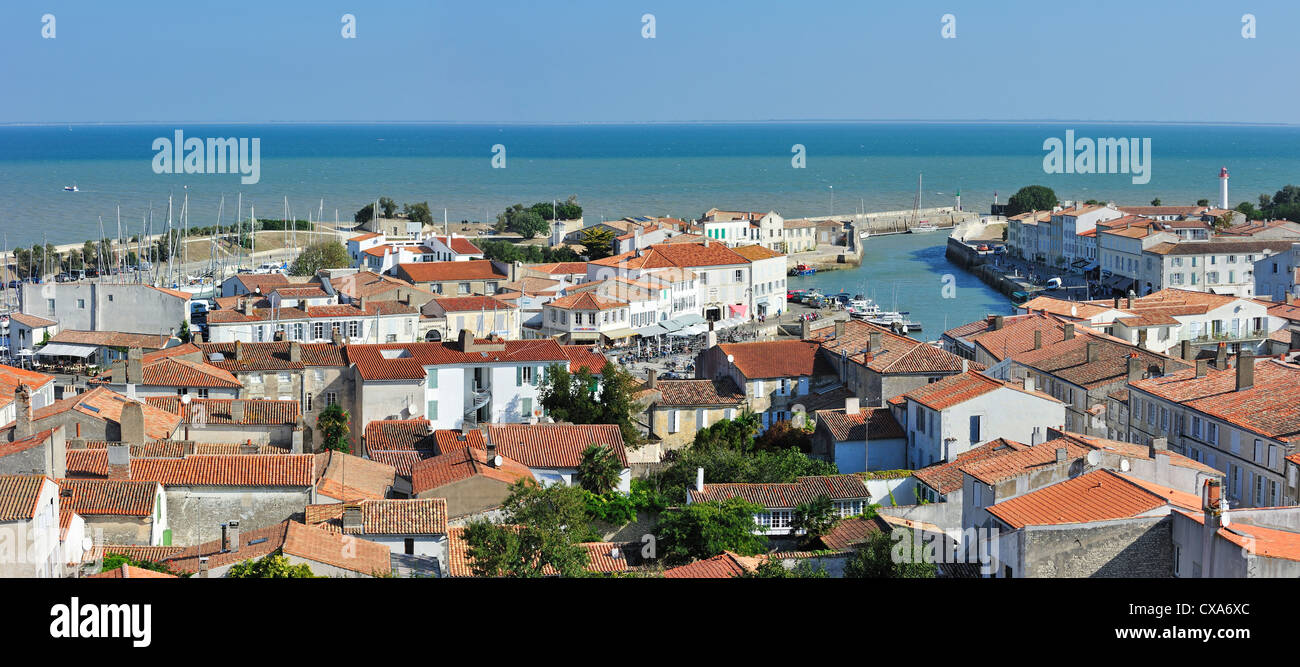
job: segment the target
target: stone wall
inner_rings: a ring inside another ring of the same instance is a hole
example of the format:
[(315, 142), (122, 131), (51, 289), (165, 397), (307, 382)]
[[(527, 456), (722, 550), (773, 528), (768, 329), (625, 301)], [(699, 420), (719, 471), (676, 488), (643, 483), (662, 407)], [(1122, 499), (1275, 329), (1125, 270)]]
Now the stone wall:
[(301, 517), (311, 500), (311, 489), (307, 487), (199, 487), (171, 486), (166, 488), (169, 524), (173, 532), (173, 545), (188, 546), (220, 538), (220, 525), (233, 520), (239, 520), (241, 534), (267, 527), (297, 516)]
[(1053, 577), (1060, 578), (1109, 577), (1164, 578), (1173, 576), (1172, 519), (1168, 516), (1059, 526), (1031, 526), (1024, 529), (1022, 539), (1025, 569), (1021, 576), (1042, 578)]

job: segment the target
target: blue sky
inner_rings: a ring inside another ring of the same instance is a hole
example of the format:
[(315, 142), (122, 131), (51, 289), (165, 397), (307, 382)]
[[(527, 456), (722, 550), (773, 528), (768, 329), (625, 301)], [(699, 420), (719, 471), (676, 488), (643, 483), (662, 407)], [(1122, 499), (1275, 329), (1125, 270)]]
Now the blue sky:
[[(1296, 122), (1300, 92), (1286, 76), (1300, 59), (1300, 2), (1100, 1), (1081, 3), (1005, 0), (803, 2), (622, 0), (448, 2), (223, 0), (104, 2), (6, 0), (0, 8), (0, 122), (297, 121), (426, 121), (533, 122), (842, 119), (893, 120), (1065, 120), (1191, 122)], [(1248, 12), (1257, 18), (1257, 38), (1243, 40), (1241, 17)], [(341, 38), (341, 15), (356, 15), (357, 39)], [(941, 16), (955, 14), (957, 39), (941, 39)], [(654, 13), (656, 38), (643, 40), (641, 15)], [(41, 16), (55, 15), (56, 38), (41, 38)]]

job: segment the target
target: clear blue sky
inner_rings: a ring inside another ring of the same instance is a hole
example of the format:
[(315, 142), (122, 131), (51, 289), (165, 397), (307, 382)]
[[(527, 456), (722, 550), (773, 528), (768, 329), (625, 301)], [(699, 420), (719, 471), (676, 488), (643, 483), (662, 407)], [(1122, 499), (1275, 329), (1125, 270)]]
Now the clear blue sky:
[[(852, 1), (595, 0), (432, 2), (302, 0), (132, 1), (5, 0), (0, 12), (0, 122), (295, 121), (503, 121), (524, 122), (820, 119), (1001, 120), (1128, 120), (1186, 122), (1297, 122), (1300, 96), (1291, 74), (1300, 60), (1300, 2), (1094, 0), (1082, 3), (1034, 0)], [(340, 17), (349, 12), (357, 17), (357, 39), (342, 39)], [(957, 39), (941, 39), (941, 15), (956, 15)], [(41, 39), (41, 15), (56, 15), (56, 39)], [(1257, 16), (1257, 38), (1241, 38), (1241, 15)], [(656, 39), (642, 39), (641, 15), (656, 16)]]

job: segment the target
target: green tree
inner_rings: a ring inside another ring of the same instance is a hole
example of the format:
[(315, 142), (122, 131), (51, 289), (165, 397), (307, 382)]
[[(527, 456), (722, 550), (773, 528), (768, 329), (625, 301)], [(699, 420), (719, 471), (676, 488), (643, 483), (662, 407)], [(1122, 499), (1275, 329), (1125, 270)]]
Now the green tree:
[(305, 564), (291, 565), (287, 558), (278, 551), (256, 560), (247, 560), (232, 566), (227, 572), (227, 577), (232, 578), (318, 578), (312, 572), (309, 566)]
[(509, 231), (517, 233), (527, 239), (531, 239), (538, 235), (546, 235), (549, 231), (549, 227), (542, 215), (530, 208), (526, 209), (522, 204), (516, 204), (506, 209), (503, 213), (498, 215), (496, 227), (499, 231)]
[[(1242, 202), (1236, 206), (1235, 210), (1245, 215), (1247, 219), (1252, 221), (1265, 219), (1264, 213), (1249, 202)], [(1267, 195), (1262, 196), (1267, 198)]]
[(633, 417), (635, 411), (632, 395), (639, 383), (621, 367), (606, 361), (599, 378), (594, 377), (585, 367), (572, 374), (558, 365), (551, 366), (539, 385), (540, 403), (555, 420), (581, 424), (618, 424), (626, 446), (637, 447), (643, 442)]
[(314, 275), (319, 269), (346, 268), (351, 265), (351, 261), (343, 244), (337, 241), (329, 240), (315, 243), (302, 250), (291, 266), (290, 273), (296, 276), (307, 276)]
[(889, 533), (881, 532), (873, 534), (869, 539), (858, 547), (845, 566), (845, 578), (935, 578), (937, 569), (933, 562), (925, 562), (924, 545), (913, 540), (914, 531), (902, 530), (897, 532), (897, 539)]
[(191, 339), (191, 333), (188, 321), (182, 320), (178, 329), (177, 336), (182, 343), (188, 343)]
[(354, 214), (354, 221), (358, 224), (363, 224), (373, 219), (375, 211), (375, 205), (373, 202), (368, 204)]
[(783, 420), (773, 424), (760, 436), (756, 440), (755, 444), (757, 449), (772, 451), (779, 451), (794, 447), (805, 453), (810, 453), (812, 446), (812, 424), (809, 420), (805, 427), (796, 427), (791, 420)]
[(1196, 205), (1202, 207), (1208, 207), (1210, 203), (1208, 199), (1203, 198), (1197, 201)]
[(317, 428), (321, 436), (322, 448), (347, 453), (351, 451), (350, 444), (348, 440), (350, 416), (339, 403), (333, 403), (325, 408), (317, 418)]
[(822, 536), (830, 532), (839, 521), (839, 517), (830, 498), (824, 495), (820, 495), (814, 499), (797, 505), (792, 513), (791, 526), (792, 530), (797, 533), (801, 531), (804, 533), (804, 543), (809, 544), (818, 542)]
[(623, 465), (610, 447), (592, 444), (583, 452), (578, 471), (581, 487), (595, 494), (608, 494), (617, 488)]
[(181, 576), (178, 573), (174, 572), (165, 564), (147, 560), (131, 558), (123, 554), (113, 552), (109, 552), (104, 554), (102, 561), (102, 566), (100, 572), (105, 572), (120, 568), (123, 564), (143, 569)]
[(663, 513), (654, 532), (665, 563), (674, 565), (715, 556), (727, 550), (742, 555), (754, 555), (762, 552), (766, 545), (766, 537), (756, 533), (755, 515), (764, 511), (763, 507), (738, 497), (734, 497), (723, 501), (697, 502)]
[(1023, 187), (1008, 200), (1007, 216), (1012, 216), (1031, 211), (1049, 211), (1060, 203), (1052, 189), (1041, 185), (1031, 185)]
[(578, 204), (577, 195), (570, 195), (564, 203), (559, 204), (556, 210), (556, 214), (559, 220), (575, 220), (581, 218), (583, 214), (583, 210), (582, 206)]
[(824, 567), (814, 568), (808, 560), (801, 559), (794, 568), (786, 569), (779, 558), (767, 558), (752, 572), (747, 573), (741, 578), (830, 578)]
[(97, 247), (94, 241), (88, 240), (84, 242), (81, 253), (83, 260), (87, 266), (98, 266)]
[(580, 243), (587, 249), (587, 256), (589, 260), (596, 260), (611, 256), (613, 251), (615, 237), (612, 231), (600, 226), (593, 226), (586, 229), (582, 232)]
[(476, 576), (533, 578), (552, 573), (564, 577), (581, 577), (587, 574), (588, 553), (581, 543), (596, 538), (589, 527), (585, 490), (560, 484), (543, 487), (529, 478), (513, 483), (502, 507), (503, 523), (476, 520), (469, 523), (466, 530), (467, 555), (472, 561), (472, 568)]
[(1162, 205), (1162, 201), (1159, 197), (1155, 198), (1151, 201), (1151, 206), (1160, 206)]
[[(379, 203), (385, 218), (392, 218), (397, 210), (398, 207), (396, 202), (389, 197), (384, 196), (379, 199)], [(425, 209), (427, 212), (427, 203)]]
[(403, 212), (409, 220), (419, 222), (423, 224), (430, 225), (434, 222), (430, 208), (427, 201), (413, 204), (405, 204), (403, 208)]

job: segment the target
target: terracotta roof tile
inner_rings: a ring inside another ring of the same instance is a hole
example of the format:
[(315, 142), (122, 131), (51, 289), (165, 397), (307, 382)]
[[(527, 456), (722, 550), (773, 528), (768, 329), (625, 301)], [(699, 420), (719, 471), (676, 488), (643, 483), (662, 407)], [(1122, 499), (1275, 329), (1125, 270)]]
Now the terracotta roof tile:
[(132, 459), (131, 464), (131, 479), (156, 481), (166, 486), (277, 486), (310, 487), (314, 484), (314, 456), (306, 454), (296, 455), (268, 455), (255, 456), (239, 455), (192, 455), (179, 459)]
[(844, 410), (823, 410), (815, 412), (818, 423), (825, 424), (834, 440), (838, 442), (906, 438), (906, 433), (887, 407), (863, 408), (857, 414), (846, 415)]
[(141, 568), (124, 563), (120, 567), (87, 576), (87, 578), (176, 578), (176, 575)]
[(1015, 529), (1030, 525), (1055, 525), (1101, 521), (1134, 517), (1167, 505), (1197, 511), (1201, 501), (1196, 495), (1157, 485), (1109, 470), (1098, 470), (986, 507), (988, 512)]
[(743, 375), (746, 379), (809, 377), (813, 375), (818, 355), (818, 343), (809, 341), (787, 340), (773, 340), (743, 343), (720, 344), (716, 347), (721, 350), (723, 356), (731, 355), (733, 359), (732, 363)]
[(498, 351), (480, 351), (462, 352), (458, 342), (420, 343), (396, 343), (353, 345), (346, 346), (346, 356), (364, 380), (422, 379), (426, 377), (425, 366), (454, 364), (502, 362), (530, 362), (545, 366), (547, 362), (565, 363), (567, 359), (558, 343), (550, 339), (500, 341), (505, 349)]
[(721, 501), (737, 497), (770, 509), (795, 507), (824, 495), (833, 500), (869, 498), (870, 494), (862, 479), (854, 475), (800, 477), (794, 483), (739, 483), (705, 484), (703, 491), (689, 490), (688, 495), (691, 502), (702, 502)]
[(496, 268), (490, 259), (450, 262), (422, 262), (397, 264), (395, 270), (398, 277), (413, 283), (459, 281), (508, 280), (509, 276)]
[(1264, 436), (1287, 442), (1300, 441), (1300, 366), (1269, 358), (1255, 358), (1254, 363), (1254, 382), (1251, 387), (1240, 391), (1236, 390), (1236, 368), (1209, 369), (1204, 377), (1195, 378), (1195, 369), (1182, 370), (1163, 376), (1130, 382), (1130, 387), (1180, 404)]
[(495, 446), (498, 454), (516, 461), (530, 468), (576, 468), (580, 465), (583, 452), (591, 445), (608, 446), (625, 469), (628, 465), (624, 442), (618, 425), (610, 424), (577, 425), (571, 424), (492, 424), (487, 426), (488, 437)]
[(1003, 454), (1027, 449), (1028, 445), (1002, 438), (998, 438), (959, 454), (954, 461), (932, 465), (913, 472), (914, 477), (940, 494), (947, 494), (961, 489), (963, 485), (963, 470), (966, 465)]
[(157, 483), (149, 481), (82, 479), (60, 479), (56, 481), (64, 492), (68, 494), (61, 497), (60, 505), (82, 516), (113, 515), (151, 517), (154, 513), (157, 488)]
[(656, 389), (663, 396), (657, 403), (667, 406), (737, 406), (744, 402), (745, 396), (730, 377), (724, 377), (712, 380), (702, 379), (678, 380), (656, 380)]
[(727, 551), (717, 556), (666, 570), (663, 575), (666, 578), (737, 578), (756, 570), (763, 559), (756, 557), (744, 557)]
[(38, 475), (0, 475), (0, 522), (22, 521), (29, 520), (35, 515), (36, 506), (46, 477)]
[[(189, 410), (194, 423), (219, 424), (233, 424), (232, 405), (235, 400), (241, 401), (244, 406), (244, 415), (239, 425), (261, 425), (270, 426), (297, 425), (301, 415), (301, 409), (297, 400), (246, 399), (209, 399), (192, 399)], [(146, 397), (146, 403), (159, 409), (179, 415), (181, 410), (180, 396)]]

